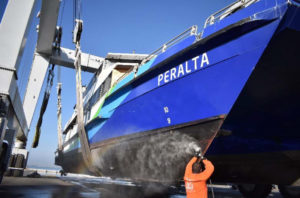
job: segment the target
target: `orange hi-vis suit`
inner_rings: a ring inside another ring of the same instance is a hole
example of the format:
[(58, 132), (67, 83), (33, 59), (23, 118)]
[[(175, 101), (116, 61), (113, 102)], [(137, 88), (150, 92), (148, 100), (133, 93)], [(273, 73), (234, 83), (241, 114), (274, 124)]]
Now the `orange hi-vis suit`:
[(186, 190), (187, 198), (207, 198), (207, 187), (206, 182), (210, 177), (214, 171), (214, 167), (212, 163), (208, 160), (204, 159), (203, 161), (205, 168), (204, 172), (198, 173), (196, 174), (192, 173), (192, 165), (196, 162), (197, 158), (193, 157), (190, 161), (186, 167), (184, 179), (185, 181), (185, 186)]

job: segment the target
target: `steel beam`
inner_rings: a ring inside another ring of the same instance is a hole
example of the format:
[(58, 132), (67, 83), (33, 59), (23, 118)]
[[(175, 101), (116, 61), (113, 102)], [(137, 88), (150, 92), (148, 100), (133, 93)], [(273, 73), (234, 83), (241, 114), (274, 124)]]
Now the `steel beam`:
[(18, 88), (17, 82), (13, 77), (11, 82), (9, 92), (9, 97), (11, 105), (9, 109), (8, 122), (8, 127), (9, 129), (13, 129), (16, 131), (17, 137), (18, 138), (23, 141), (26, 141), (29, 129), (26, 120), (23, 108), (21, 99)]
[(145, 59), (148, 55), (149, 54), (138, 54), (122, 53), (108, 53), (106, 57), (106, 59), (111, 61), (126, 62), (137, 62), (139, 63)]
[(14, 70), (11, 70), (0, 68), (0, 94), (7, 95), (10, 103), (8, 111), (8, 118), (7, 116), (8, 123), (7, 125), (9, 129), (13, 129), (17, 132), (18, 136), (25, 140), (28, 132), (28, 126), (26, 122), (25, 115), (23, 110), (23, 106), (21, 100), (17, 84), (16, 76)]
[(22, 140), (26, 141), (27, 137), (28, 129), (26, 122), (21, 100), (17, 84), (17, 72), (19, 65), (23, 52), (27, 38), (26, 38), (33, 15), (34, 8), (36, 4), (36, 0), (28, 0), (16, 1), (10, 0), (7, 5), (0, 26), (0, 90), (0, 94), (8, 95), (10, 103), (7, 116), (7, 126), (9, 129), (13, 129), (17, 132), (17, 136)]
[(37, 53), (35, 53), (29, 78), (26, 91), (24, 98), (23, 106), (27, 123), (28, 126), (32, 125), (31, 124), (32, 119), (38, 100), (41, 90), (47, 71), (47, 69), (49, 65), (49, 58), (46, 57)]
[(52, 46), (55, 36), (57, 21), (59, 12), (60, 0), (43, 0), (42, 3), (40, 14), (40, 21), (38, 29), (38, 39), (36, 48), (36, 52), (45, 54), (50, 55), (52, 54)]
[[(75, 53), (75, 51), (73, 50), (68, 49), (64, 48), (60, 48), (60, 51), (56, 50), (50, 58), (50, 63), (67, 67), (74, 69)], [(99, 68), (102, 63), (103, 63), (104, 59), (104, 58), (84, 53), (82, 53), (81, 56), (81, 67), (83, 71), (92, 72), (96, 72)]]
[(25, 44), (26, 40), (27, 33), (29, 29), (29, 25), (31, 21), (36, 0), (23, 0), (21, 1), (9, 0), (4, 14), (0, 26), (0, 67), (14, 71), (18, 70), (19, 65)]

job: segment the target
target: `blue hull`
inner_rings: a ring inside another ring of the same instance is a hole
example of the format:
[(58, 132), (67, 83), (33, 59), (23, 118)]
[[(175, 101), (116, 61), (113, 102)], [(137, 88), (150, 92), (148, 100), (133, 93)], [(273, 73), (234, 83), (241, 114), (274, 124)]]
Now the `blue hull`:
[[(157, 64), (153, 63), (153, 70), (145, 74), (124, 87), (112, 93), (106, 100), (99, 114), (99, 117), (110, 118), (101, 122), (99, 129), (96, 127), (88, 130), (91, 144), (111, 138), (170, 126), (224, 114), (228, 114), (267, 45), (273, 34), (278, 26), (279, 21), (275, 21), (261, 28), (255, 30), (238, 38), (232, 38), (231, 42), (224, 41), (213, 48), (209, 50), (206, 45), (215, 43), (199, 45), (194, 49), (177, 56), (176, 59), (172, 59), (158, 67)], [(165, 79), (166, 72), (171, 73), (170, 71), (175, 65), (176, 71), (176, 79)], [(207, 54), (209, 64), (205, 63), (201, 69), (201, 61), (203, 54)], [(159, 77), (162, 73), (165, 80), (159, 81)], [(179, 73), (181, 63), (183, 66), (183, 72)], [(196, 64), (191, 60), (198, 56)], [(168, 107), (168, 113), (163, 109)], [(197, 70), (193, 70), (197, 64)], [(186, 70), (192, 70), (188, 74)], [(160, 60), (158, 64), (164, 62)]]
[[(191, 36), (139, 68), (136, 77), (133, 72), (112, 89), (92, 122), (85, 127), (88, 132), (90, 147), (96, 149), (106, 148), (104, 142), (113, 145), (123, 137), (132, 136), (150, 131), (159, 131), (174, 126), (182, 125), (222, 115), (227, 115), (222, 129), (229, 132), (227, 136), (221, 136), (217, 137), (208, 151), (208, 153), (220, 168), (229, 161), (236, 160), (255, 154), (273, 152), (300, 151), (299, 121), (300, 97), (299, 91), (300, 85), (298, 78), (300, 71), (297, 67), (300, 62), (296, 52), (299, 45), (300, 16), (299, 3), (289, 3), (283, 0), (266, 1), (262, 0), (233, 14), (214, 24), (205, 28), (202, 39), (197, 41), (195, 36)], [(225, 176), (217, 172), (217, 178), (231, 178), (230, 174)], [(73, 149), (70, 153), (77, 153), (79, 142)], [(298, 159), (294, 159), (284, 164), (288, 166)], [(213, 126), (218, 128), (219, 123)], [(227, 161), (225, 156), (230, 156)], [(204, 138), (199, 135), (198, 139)], [(81, 161), (80, 157), (76, 160)]]
[[(300, 79), (299, 81), (300, 70), (299, 66), (300, 58), (298, 54), (300, 43), (299, 31), (291, 26), (281, 31), (277, 31), (268, 45), (232, 108), (222, 126), (222, 130), (226, 131), (225, 135), (221, 135), (215, 139), (208, 151), (208, 157), (213, 160), (216, 170), (214, 176), (218, 181), (235, 182), (260, 183), (286, 184), (289, 185), (294, 184), (300, 177), (300, 103)], [(287, 17), (281, 22), (281, 26), (285, 25), (287, 21), (292, 21)]]

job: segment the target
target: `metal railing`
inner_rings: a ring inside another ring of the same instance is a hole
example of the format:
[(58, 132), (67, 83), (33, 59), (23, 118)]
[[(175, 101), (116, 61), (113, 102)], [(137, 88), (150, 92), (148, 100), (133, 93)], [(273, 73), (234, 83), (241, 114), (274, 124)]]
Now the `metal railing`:
[(243, 7), (245, 7), (259, 0), (239, 0), (227, 6), (211, 15), (206, 19), (204, 26), (205, 29), (209, 23), (209, 25), (210, 25), (215, 23), (216, 21), (221, 20), (232, 13)]
[(169, 41), (164, 44), (159, 48), (155, 50), (151, 53), (142, 61), (141, 65), (142, 65), (154, 57), (164, 52), (169, 48), (174, 45), (178, 43), (182, 40), (188, 37), (189, 36), (193, 35), (197, 35), (198, 27), (195, 25), (192, 26), (177, 36), (173, 38)]
[[(221, 20), (232, 13), (243, 7), (245, 7), (259, 0), (237, 0), (237, 1), (229, 5), (209, 16), (206, 20), (204, 26), (204, 28), (206, 28), (208, 24), (214, 24), (217, 20)], [(154, 57), (166, 51), (166, 49), (167, 49), (176, 44), (185, 38), (191, 35), (197, 35), (198, 27), (195, 25), (189, 28), (180, 34), (164, 44), (162, 46), (151, 53), (141, 62), (141, 66), (142, 65)], [(201, 38), (201, 32), (198, 36), (198, 38)]]

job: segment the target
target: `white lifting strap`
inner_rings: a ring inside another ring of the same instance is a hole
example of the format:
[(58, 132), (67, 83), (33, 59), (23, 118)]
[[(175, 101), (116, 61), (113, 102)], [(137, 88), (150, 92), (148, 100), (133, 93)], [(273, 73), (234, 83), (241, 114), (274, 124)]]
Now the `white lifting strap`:
[(82, 154), (84, 162), (88, 169), (92, 165), (91, 158), (91, 151), (89, 145), (87, 133), (86, 133), (84, 125), (83, 101), (82, 95), (82, 91), (81, 70), (81, 54), (80, 45), (78, 41), (76, 44), (75, 60), (74, 64), (76, 72), (76, 99), (77, 97), (76, 106), (77, 114), (78, 134), (80, 139), (81, 149)]

